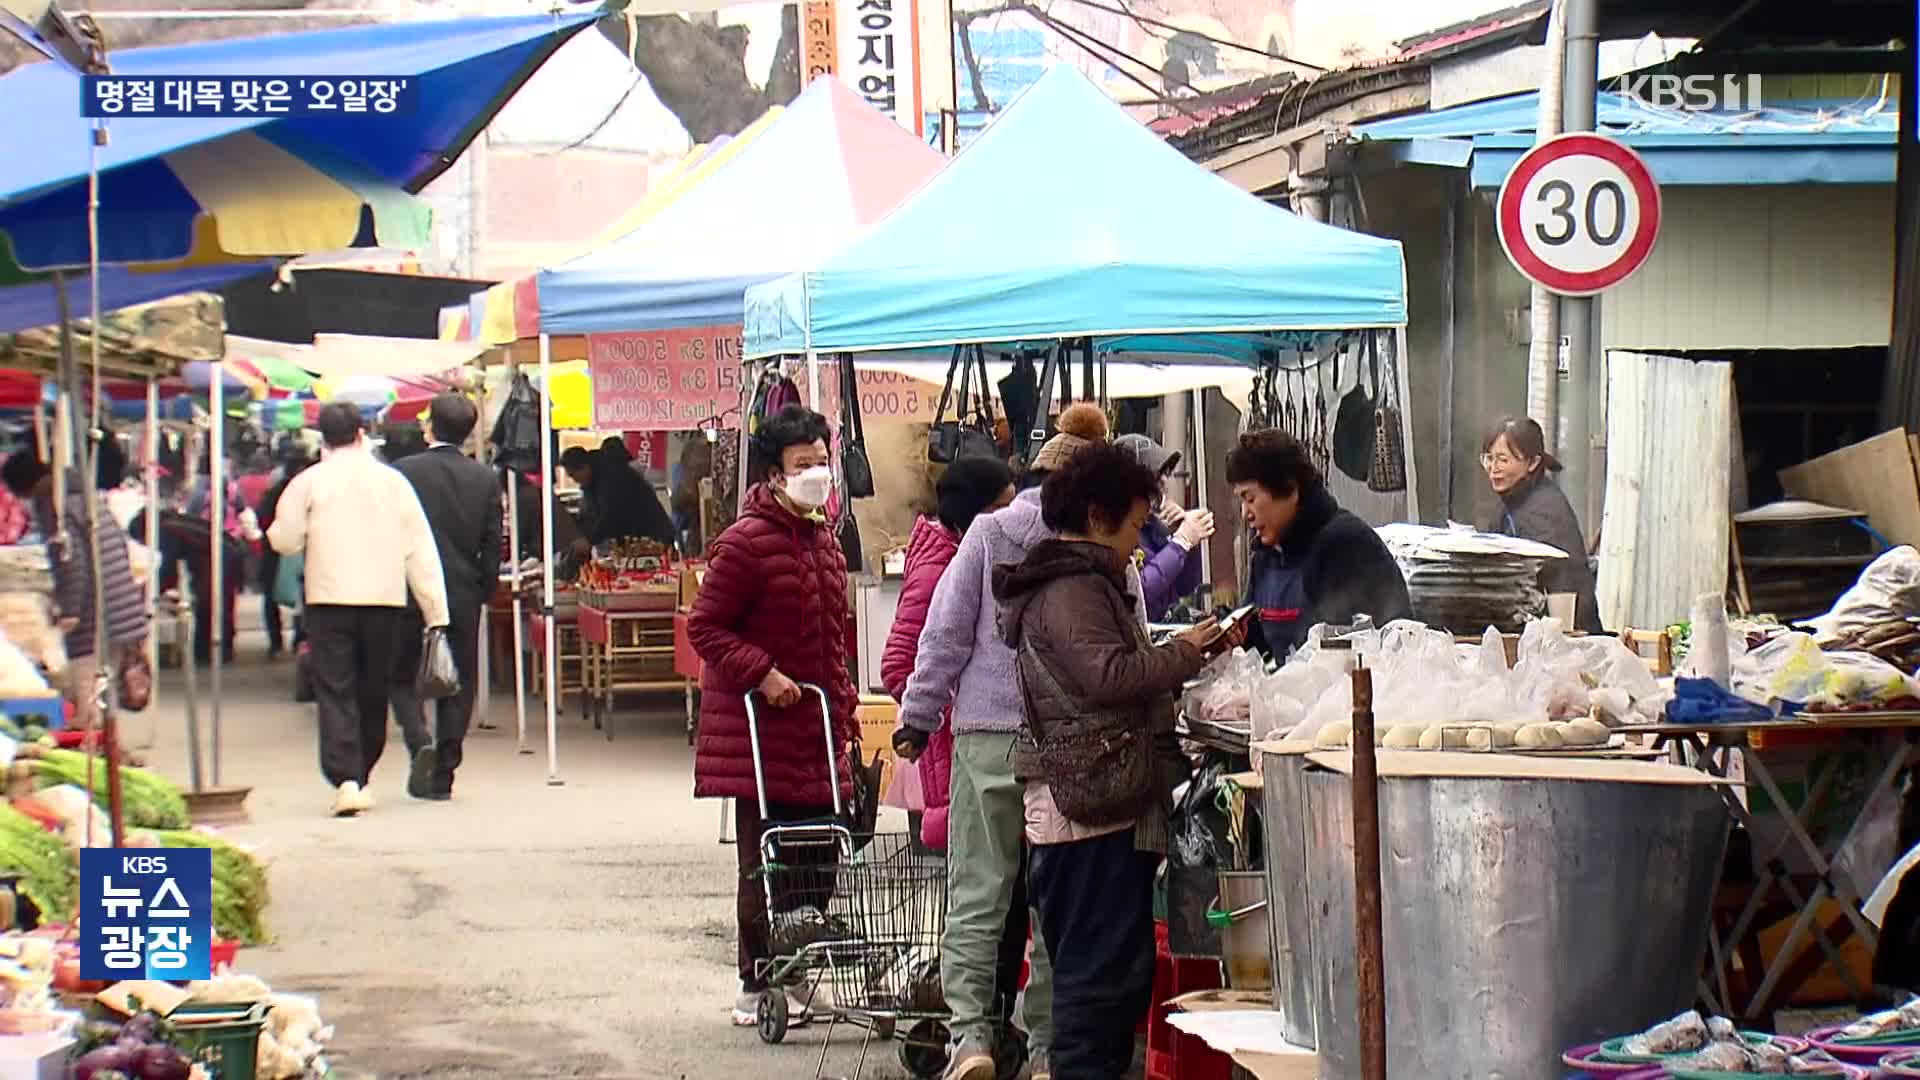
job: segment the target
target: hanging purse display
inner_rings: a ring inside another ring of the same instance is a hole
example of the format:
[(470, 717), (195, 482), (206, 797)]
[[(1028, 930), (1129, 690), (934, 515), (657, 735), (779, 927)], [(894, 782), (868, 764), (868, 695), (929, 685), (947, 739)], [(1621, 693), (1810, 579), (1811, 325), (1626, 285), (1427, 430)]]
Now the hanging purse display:
[[(1335, 415), (1332, 437), (1332, 459), (1334, 467), (1354, 481), (1369, 482), (1373, 468), (1376, 437), (1376, 406), (1380, 383), (1377, 359), (1374, 355), (1371, 332), (1365, 332), (1364, 356), (1356, 354), (1354, 365), (1354, 385), (1339, 401)], [(1373, 359), (1372, 392), (1367, 391), (1367, 359)]]
[[(1398, 403), (1398, 383), (1394, 352), (1389, 348), (1383, 379), (1376, 385), (1381, 401), (1375, 411), (1375, 432), (1372, 465), (1367, 482), (1369, 488), (1377, 492), (1388, 493), (1404, 491), (1407, 485), (1404, 441), (1403, 413)], [(1368, 347), (1372, 352), (1375, 334), (1368, 332)]]
[(871, 463), (864, 441), (864, 434), (855, 368), (851, 354), (842, 353), (838, 358), (842, 403), (841, 468), (844, 493), (850, 499), (872, 498), (875, 493), (874, 480)]
[[(928, 459), (934, 463), (949, 464), (963, 457), (982, 456), (998, 457), (998, 449), (992, 434), (993, 426), (988, 376), (983, 347), (955, 346), (935, 419), (929, 430)], [(954, 420), (946, 419), (947, 407), (954, 396), (956, 374), (959, 382)], [(978, 380), (977, 390), (974, 383), (976, 367)], [(969, 410), (974, 416), (968, 420)]]

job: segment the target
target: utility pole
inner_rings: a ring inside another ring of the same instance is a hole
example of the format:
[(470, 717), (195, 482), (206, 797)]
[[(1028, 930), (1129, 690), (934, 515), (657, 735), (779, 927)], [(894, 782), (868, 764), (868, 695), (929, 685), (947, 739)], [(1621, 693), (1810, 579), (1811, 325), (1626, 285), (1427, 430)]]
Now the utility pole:
[[(1560, 409), (1562, 432), (1559, 455), (1566, 467), (1563, 484), (1568, 498), (1589, 534), (1598, 527), (1596, 504), (1604, 481), (1595, 477), (1593, 416), (1599, 372), (1599, 298), (1595, 296), (1567, 296), (1560, 299), (1561, 332), (1568, 342), (1566, 383)], [(1598, 0), (1561, 0), (1566, 26), (1563, 97), (1563, 129), (1568, 132), (1596, 130)]]

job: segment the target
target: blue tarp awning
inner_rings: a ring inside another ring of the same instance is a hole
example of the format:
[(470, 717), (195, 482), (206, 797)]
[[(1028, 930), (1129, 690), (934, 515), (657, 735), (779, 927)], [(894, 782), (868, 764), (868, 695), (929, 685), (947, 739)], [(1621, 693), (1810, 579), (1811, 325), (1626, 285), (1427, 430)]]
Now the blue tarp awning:
[[(600, 14), (598, 7), (578, 12), (394, 23), (115, 51), (109, 57), (115, 75), (186, 76), (209, 75), (403, 77), (414, 79), (417, 107), (410, 115), (267, 116), (174, 118), (133, 117), (111, 122), (112, 140), (98, 152), (100, 171), (135, 170), (169, 153), (247, 130), (293, 146), (322, 146), (384, 179), (415, 191), (443, 171), (547, 55)], [(7, 118), (7, 133), (14, 146), (33, 150), (0, 156), (0, 206), (87, 181), (90, 122), (81, 117), (81, 77), (58, 63), (35, 63), (0, 77), (0, 115)]]
[(1400, 243), (1316, 223), (1271, 205), (1202, 169), (1163, 142), (1069, 65), (1057, 65), (1019, 98), (944, 170), (872, 230), (808, 270), (753, 287), (746, 296), (745, 352), (754, 357), (805, 351), (860, 351), (1085, 336), (1101, 338), (1394, 326), (1406, 321), (1404, 264)]
[[(120, 267), (103, 267), (100, 272), (100, 311), (107, 312), (187, 293), (214, 290), (233, 281), (272, 269), (272, 262), (191, 267), (155, 272), (142, 272)], [(59, 323), (58, 299), (53, 284), (42, 282), (0, 288), (0, 333), (10, 333)], [(73, 317), (88, 318), (93, 307), (88, 273), (80, 272), (67, 274), (67, 286)]]
[[(592, 24), (598, 6), (564, 13), (396, 23), (118, 51), (109, 55), (115, 74), (136, 76), (259, 75), (411, 78), (418, 108), (406, 115), (272, 116), (172, 118), (130, 117), (110, 121), (110, 142), (99, 149), (102, 311), (221, 285), (270, 267), (269, 262), (211, 252), (201, 243), (207, 209), (181, 181), (174, 164), (186, 152), (226, 163), (233, 176), (250, 176), (249, 164), (264, 152), (312, 164), (335, 184), (361, 192), (368, 210), (407, 211), (382, 192), (417, 191), (452, 162), (520, 85), (567, 37)], [(61, 64), (42, 61), (0, 76), (0, 110), (10, 142), (33, 151), (0, 156), (0, 235), (0, 277), (0, 333), (57, 322), (55, 291), (48, 277), (23, 273), (12, 255), (24, 237), (37, 257), (17, 260), (26, 266), (84, 266), (87, 260), (86, 199), (91, 122), (81, 116), (81, 78)], [(257, 194), (239, 185), (221, 184), (227, 202), (247, 204), (256, 233), (261, 231)], [(72, 270), (66, 279), (76, 314), (91, 310), (84, 271)], [(277, 187), (262, 194), (299, 203), (297, 194)], [(245, 247), (262, 255), (303, 253)]]
[[(1892, 184), (1895, 177), (1899, 119), (1895, 104), (1807, 102), (1740, 112), (1654, 108), (1622, 95), (1601, 92), (1596, 98), (1596, 129), (1632, 147), (1644, 158), (1656, 181), (1664, 185), (1735, 186), (1757, 184)], [(1539, 93), (1528, 93), (1360, 125), (1352, 133), (1364, 142), (1391, 144), (1393, 156), (1405, 163), (1468, 168), (1475, 188), (1497, 188), (1534, 141)]]

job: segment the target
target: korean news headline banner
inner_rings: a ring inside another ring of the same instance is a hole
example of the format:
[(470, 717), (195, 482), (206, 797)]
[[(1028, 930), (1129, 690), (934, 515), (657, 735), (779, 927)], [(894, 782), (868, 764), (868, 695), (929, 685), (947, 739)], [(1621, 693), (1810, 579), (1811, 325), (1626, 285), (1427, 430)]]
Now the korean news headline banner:
[(211, 850), (203, 848), (89, 848), (81, 850), (81, 978), (91, 980), (151, 979), (173, 981), (211, 978), (212, 908)]
[(411, 114), (417, 106), (417, 81), (406, 77), (377, 78), (250, 76), (184, 77), (91, 75), (82, 78), (82, 115), (89, 118), (136, 117), (218, 117), (271, 115), (298, 116), (372, 115), (391, 116)]
[[(740, 326), (727, 326), (587, 335), (595, 428), (601, 431), (691, 430), (716, 417), (724, 428), (738, 428), (744, 375), (740, 359)], [(863, 421), (933, 421), (941, 386), (892, 372), (855, 369)], [(833, 419), (839, 416), (839, 379), (835, 363), (824, 359), (820, 362), (821, 411)], [(805, 400), (808, 387), (804, 372), (794, 378)]]

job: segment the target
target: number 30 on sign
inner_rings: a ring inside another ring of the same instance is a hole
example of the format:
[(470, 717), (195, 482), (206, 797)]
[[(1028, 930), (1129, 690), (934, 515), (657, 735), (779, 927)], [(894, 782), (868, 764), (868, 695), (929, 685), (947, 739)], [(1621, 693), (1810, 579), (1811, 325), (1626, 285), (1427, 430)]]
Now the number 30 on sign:
[(1553, 293), (1572, 296), (1594, 295), (1618, 284), (1644, 264), (1657, 239), (1661, 215), (1660, 192), (1644, 161), (1633, 150), (1605, 136), (1582, 132), (1565, 134), (1535, 146), (1518, 161), (1501, 188), (1497, 215), (1499, 236), (1510, 261), (1525, 276)]

